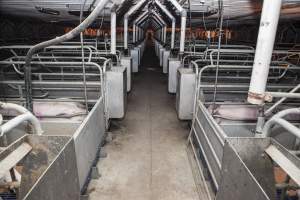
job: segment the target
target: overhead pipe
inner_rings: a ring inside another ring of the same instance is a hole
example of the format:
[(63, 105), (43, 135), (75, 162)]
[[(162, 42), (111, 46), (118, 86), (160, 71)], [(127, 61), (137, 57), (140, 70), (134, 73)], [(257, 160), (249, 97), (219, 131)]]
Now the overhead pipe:
[(4, 124), (0, 126), (0, 137), (1, 137), (6, 133), (10, 131), (14, 128), (26, 121), (30, 122), (32, 125), (34, 129), (34, 133), (38, 135), (42, 135), (44, 131), (43, 131), (40, 123), (38, 119), (29, 111), (23, 107), (19, 105), (11, 103), (6, 103), (0, 102), (0, 109), (7, 110), (13, 110), (21, 114), (16, 117), (15, 117)]
[(160, 41), (164, 42), (164, 38), (165, 32), (166, 29), (164, 29), (166, 26), (165, 22), (159, 17), (158, 17), (157, 13), (154, 12), (152, 16), (151, 14), (151, 16), (154, 21), (155, 22), (156, 22), (159, 28), (158, 28), (160, 32), (159, 35), (160, 33)]
[(161, 28), (159, 24), (154, 20), (152, 21), (154, 28), (156, 28), (154, 31), (156, 39), (160, 40), (161, 34), (159, 32)]
[[(187, 0), (179, 0), (179, 4), (182, 5), (184, 5)], [(205, 0), (200, 0), (200, 2), (203, 2)]]
[(175, 43), (175, 38), (176, 20), (174, 16), (166, 9), (166, 7), (161, 4), (159, 0), (155, 0), (156, 5), (169, 17), (172, 22), (172, 26), (171, 39), (171, 49), (174, 49)]
[(131, 15), (137, 10), (141, 7), (143, 6), (146, 1), (147, 0), (140, 0), (137, 4), (130, 9), (124, 16), (124, 49), (128, 49), (128, 20)]
[(136, 34), (137, 36), (136, 31), (139, 31), (135, 24), (133, 24), (133, 43), (137, 42), (136, 41)]
[(153, 16), (148, 17), (152, 19), (152, 26), (153, 24), (154, 28), (156, 28), (154, 31), (155, 37), (160, 40), (161, 34), (159, 32), (161, 29), (161, 25), (156, 21), (157, 20), (153, 18)]
[(146, 16), (146, 17), (141, 20), (141, 21), (136, 24), (138, 29), (137, 32), (137, 39), (140, 40), (144, 37), (145, 29), (146, 28), (142, 26), (147, 22), (148, 18), (148, 16)]
[(185, 42), (186, 27), (187, 13), (185, 9), (176, 1), (178, 0), (169, 0), (178, 11), (180, 12), (181, 16), (181, 26), (180, 43), (180, 53), (182, 54), (184, 52)]
[(145, 17), (146, 20), (141, 23), (140, 26), (141, 27), (143, 28), (138, 28), (141, 30), (141, 34), (138, 34), (139, 41), (140, 40), (141, 40), (145, 37), (145, 33), (144, 29), (145, 31), (147, 24), (148, 26), (149, 20), (148, 16), (146, 19)]
[(256, 48), (254, 63), (248, 95), (248, 102), (252, 104), (260, 105), (264, 103), (265, 99), (265, 94), (268, 77), (271, 60), (277, 29), (280, 13), (282, 2), (282, 0), (264, 0), (263, 5), (260, 24)]
[(70, 40), (77, 36), (93, 23), (94, 21), (99, 15), (105, 6), (110, 0), (100, 0), (96, 7), (94, 9), (91, 13), (85, 20), (72, 30), (65, 34), (61, 36), (38, 44), (31, 47), (27, 53), (25, 60), (25, 84), (26, 94), (25, 92), (26, 98), (26, 106), (29, 111), (33, 111), (32, 99), (32, 95), (31, 64), (32, 56), (40, 50), (52, 45), (56, 45), (65, 41)]
[(115, 5), (113, 5), (111, 9), (111, 54), (116, 54), (116, 12), (117, 6)]
[(159, 36), (160, 37), (158, 37), (160, 41), (163, 41), (163, 34), (164, 36), (163, 32), (163, 28), (164, 26), (161, 21), (160, 21), (156, 18), (157, 17), (152, 15), (151, 18), (152, 16), (153, 21), (157, 24), (158, 28), (156, 31), (158, 32)]
[(166, 37), (167, 29), (167, 25), (165, 21), (155, 12), (153, 12), (154, 16), (161, 22), (163, 27), (162, 30), (162, 38), (163, 38), (162, 40), (165, 44), (166, 42)]
[(146, 15), (139, 20), (135, 22), (135, 26), (136, 30), (135, 40), (141, 40), (142, 36), (143, 35), (139, 33), (141, 32), (142, 34), (144, 31), (144, 29), (140, 28), (142, 24), (144, 24), (149, 17), (149, 15)]
[(136, 41), (138, 37), (136, 36), (138, 35), (137, 32), (139, 32), (139, 27), (138, 29), (137, 23), (142, 20), (146, 17), (147, 17), (147, 14), (149, 14), (149, 11), (146, 11), (144, 12), (134, 21), (133, 26), (133, 42), (137, 42)]

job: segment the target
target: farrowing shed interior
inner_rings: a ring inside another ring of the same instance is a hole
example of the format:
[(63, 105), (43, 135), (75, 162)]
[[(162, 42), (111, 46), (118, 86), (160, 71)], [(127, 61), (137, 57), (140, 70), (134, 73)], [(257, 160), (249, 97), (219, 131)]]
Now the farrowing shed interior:
[(300, 0), (0, 0), (0, 200), (148, 200), (300, 200)]

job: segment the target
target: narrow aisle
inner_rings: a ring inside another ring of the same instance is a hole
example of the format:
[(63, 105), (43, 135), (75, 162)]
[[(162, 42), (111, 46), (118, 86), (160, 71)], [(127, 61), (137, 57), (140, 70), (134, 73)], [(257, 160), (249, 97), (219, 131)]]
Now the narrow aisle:
[(91, 192), (90, 199), (94, 200), (98, 199), (105, 200), (196, 200), (198, 197), (196, 192), (196, 188), (189, 163), (185, 147), (186, 139), (189, 129), (186, 122), (180, 122), (177, 118), (175, 110), (175, 96), (167, 93), (167, 77), (162, 74), (158, 59), (155, 54), (153, 46), (147, 46), (142, 61), (140, 73), (134, 75), (133, 85), (133, 89), (128, 97), (128, 107), (125, 119), (121, 121), (113, 122), (112, 132), (115, 137), (113, 141), (105, 146), (108, 156), (99, 162), (98, 166), (102, 177), (99, 179), (91, 182), (89, 189)]

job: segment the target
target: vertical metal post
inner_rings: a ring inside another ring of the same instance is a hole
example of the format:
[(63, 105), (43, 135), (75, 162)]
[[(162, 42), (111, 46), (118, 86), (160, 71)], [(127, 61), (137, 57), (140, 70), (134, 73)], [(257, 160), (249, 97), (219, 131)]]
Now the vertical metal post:
[(187, 14), (185, 10), (182, 10), (181, 15), (181, 27), (180, 42), (180, 53), (183, 53), (185, 49), (184, 46), (185, 48), (185, 40), (186, 28), (186, 24)]
[(116, 54), (116, 6), (114, 6), (111, 10), (111, 54)]
[(126, 14), (125, 13), (124, 20), (124, 49), (128, 49), (128, 17), (130, 17)]
[(164, 26), (164, 43), (166, 43), (167, 31), (167, 26)]
[(184, 51), (185, 40), (186, 24), (186, 20), (187, 14), (185, 10), (183, 8), (177, 1), (178, 0), (169, 0), (181, 14), (181, 27), (180, 44), (180, 53), (183, 53)]
[(172, 26), (171, 41), (171, 49), (174, 49), (175, 39), (175, 29), (176, 21), (174, 20), (172, 20)]
[(136, 41), (136, 29), (139, 29), (135, 27), (137, 26), (136, 25), (134, 22), (133, 27), (133, 43), (137, 42)]

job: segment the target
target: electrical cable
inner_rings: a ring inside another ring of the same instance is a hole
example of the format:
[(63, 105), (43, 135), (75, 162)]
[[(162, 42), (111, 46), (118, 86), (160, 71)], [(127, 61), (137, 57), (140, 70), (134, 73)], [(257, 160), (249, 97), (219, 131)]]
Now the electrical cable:
[[(82, 66), (83, 76), (84, 92), (85, 103), (86, 113), (88, 113), (88, 103), (87, 88), (86, 77), (85, 62), (84, 47), (84, 43), (83, 32), (81, 32), (80, 35), (81, 50), (82, 56)], [(84, 0), (83, 4), (81, 4), (80, 9), (80, 15), (79, 24), (81, 24), (83, 15), (83, 10), (85, 6), (87, 0)]]
[(213, 115), (216, 107), (216, 101), (217, 89), (218, 81), (219, 71), (220, 53), (222, 38), (223, 19), (223, 0), (219, 0), (218, 2), (219, 6), (219, 17), (220, 21), (219, 28), (218, 45), (217, 63), (216, 70), (215, 82), (214, 86), (213, 103)]

